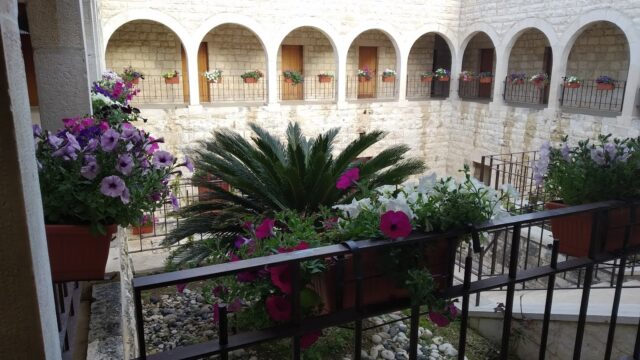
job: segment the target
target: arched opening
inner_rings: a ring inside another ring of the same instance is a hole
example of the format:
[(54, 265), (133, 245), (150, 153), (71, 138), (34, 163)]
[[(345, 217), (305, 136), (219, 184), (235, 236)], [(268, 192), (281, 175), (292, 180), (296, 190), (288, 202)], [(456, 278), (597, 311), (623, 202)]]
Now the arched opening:
[(549, 83), (553, 65), (552, 58), (553, 60), (552, 50), (548, 39), (544, 33), (537, 29), (530, 28), (521, 33), (518, 37), (510, 52), (508, 66), (508, 74), (505, 80), (505, 90), (504, 97), (506, 102), (518, 104), (525, 104), (544, 105), (548, 103), (549, 89)]
[(449, 77), (445, 76), (441, 76), (443, 70), (450, 74), (452, 58), (451, 51), (445, 39), (437, 33), (428, 33), (421, 36), (412, 46), (408, 57), (407, 78), (407, 99), (444, 98), (448, 97), (450, 85)]
[(611, 22), (602, 21), (589, 24), (583, 28), (572, 47), (568, 58), (561, 98), (561, 107), (566, 108), (583, 109), (614, 113), (618, 113), (622, 111), (626, 83), (629, 67), (629, 59), (630, 55), (628, 41), (623, 31)]
[(119, 27), (109, 39), (106, 49), (105, 58), (107, 68), (120, 73), (124, 73), (126, 67), (142, 74), (144, 78), (132, 79), (140, 91), (133, 101), (139, 103), (189, 103), (189, 95), (187, 57), (183, 46), (177, 35), (165, 25), (157, 22), (145, 20), (134, 20)]
[(258, 102), (263, 103), (267, 101), (266, 71), (267, 67), (266, 52), (262, 42), (254, 32), (244, 26), (235, 24), (224, 24), (214, 28), (205, 35), (200, 45), (198, 56), (198, 69), (200, 82), (201, 102), (219, 103), (224, 102)]
[(459, 83), (458, 87), (459, 95), (462, 99), (485, 99), (490, 100), (492, 97), (494, 81), (493, 76), (495, 72), (495, 64), (496, 62), (495, 49), (493, 42), (487, 34), (483, 32), (477, 32), (468, 43), (465, 49), (462, 61), (462, 72), (459, 76)]
[(391, 38), (384, 32), (380, 30), (369, 30), (362, 33), (352, 41), (347, 57), (347, 99), (394, 99), (398, 95), (398, 91), (397, 56), (396, 48)]

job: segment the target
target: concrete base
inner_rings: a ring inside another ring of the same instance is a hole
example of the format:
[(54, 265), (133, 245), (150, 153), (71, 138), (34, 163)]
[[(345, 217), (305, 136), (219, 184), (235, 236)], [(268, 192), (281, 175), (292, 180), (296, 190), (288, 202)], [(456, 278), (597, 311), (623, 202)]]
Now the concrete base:
[(120, 282), (109, 282), (111, 283), (98, 284), (94, 285), (92, 295), (95, 300), (91, 306), (91, 316), (90, 329), (88, 341), (87, 359), (100, 360), (123, 359), (123, 345)]

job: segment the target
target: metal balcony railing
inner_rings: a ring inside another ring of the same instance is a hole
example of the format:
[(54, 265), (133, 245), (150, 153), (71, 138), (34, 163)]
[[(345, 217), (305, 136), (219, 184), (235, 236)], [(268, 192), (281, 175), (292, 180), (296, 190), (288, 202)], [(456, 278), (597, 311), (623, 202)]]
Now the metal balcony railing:
[(139, 79), (137, 84), (133, 85), (141, 91), (131, 100), (134, 105), (143, 104), (185, 104), (189, 102), (188, 95), (185, 97), (183, 79), (185, 78), (181, 75), (175, 80), (169, 80), (169, 82), (174, 81), (174, 83), (167, 83), (166, 79), (159, 75), (145, 75), (145, 79)]
[(548, 83), (540, 82), (542, 83), (536, 83), (525, 80), (518, 80), (512, 81), (507, 77), (504, 84), (505, 86), (503, 96), (505, 102), (512, 104), (544, 105), (548, 104), (548, 91), (549, 87)]
[(363, 100), (370, 99), (389, 100), (397, 98), (399, 87), (399, 81), (397, 76), (391, 77), (373, 76), (368, 79), (357, 76), (347, 76), (347, 100)]
[(599, 84), (594, 80), (583, 80), (577, 84), (571, 84), (564, 82), (561, 89), (561, 94), (560, 103), (562, 108), (571, 109), (586, 110), (609, 113), (621, 113), (623, 106), (626, 87), (626, 81), (618, 81), (611, 85)]
[(200, 94), (201, 102), (214, 104), (239, 102), (240, 103), (266, 103), (267, 99), (267, 91), (265, 78), (246, 80), (239, 76), (223, 76), (215, 82), (211, 81), (207, 81), (201, 85)]
[(283, 76), (279, 76), (278, 89), (279, 97), (280, 101), (326, 101), (330, 102), (335, 101), (336, 93), (336, 81), (333, 76), (320, 78), (316, 75), (303, 76), (303, 81), (299, 83), (287, 82), (287, 79)]
[(406, 97), (410, 100), (417, 100), (435, 98), (443, 99), (449, 96), (450, 81), (440, 81), (434, 77), (429, 80), (425, 79), (422, 76), (419, 75), (415, 76), (407, 76), (407, 88)]
[(466, 79), (460, 78), (458, 86), (458, 92), (461, 99), (474, 100), (480, 100), (485, 99), (489, 100), (492, 98), (493, 86), (493, 78), (488, 78), (482, 79), (478, 77), (471, 77), (473, 78)]

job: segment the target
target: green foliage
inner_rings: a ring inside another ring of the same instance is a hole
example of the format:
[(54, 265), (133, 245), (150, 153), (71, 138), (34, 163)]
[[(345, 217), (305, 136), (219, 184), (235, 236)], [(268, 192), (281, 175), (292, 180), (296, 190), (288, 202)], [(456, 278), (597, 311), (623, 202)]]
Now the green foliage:
[(302, 83), (304, 80), (302, 75), (300, 72), (292, 70), (287, 70), (282, 72), (285, 79), (290, 79), (294, 85), (297, 84)]
[(166, 79), (174, 78), (175, 77), (179, 76), (179, 72), (176, 70), (172, 71), (169, 71), (161, 74), (162, 77)]
[(244, 74), (240, 75), (242, 79), (249, 78), (253, 78), (257, 80), (263, 77), (264, 76), (262, 72), (259, 70), (254, 70), (246, 72)]

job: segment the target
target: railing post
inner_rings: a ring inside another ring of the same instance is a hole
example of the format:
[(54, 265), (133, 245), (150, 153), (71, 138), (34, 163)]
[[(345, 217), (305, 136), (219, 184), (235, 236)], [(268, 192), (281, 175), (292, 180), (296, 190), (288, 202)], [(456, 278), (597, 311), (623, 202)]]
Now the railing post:
[[(548, 276), (548, 282), (546, 298), (542, 332), (539, 353), (539, 360), (544, 360), (546, 356), (546, 350), (550, 318), (553, 298), (553, 291), (554, 293), (556, 275), (554, 271), (554, 273)], [(554, 240), (553, 243), (552, 254), (550, 266), (552, 269), (557, 270), (557, 262), (559, 246), (559, 240)]]
[[(363, 300), (362, 285), (363, 276), (362, 272), (361, 253), (358, 245), (354, 240), (349, 240), (343, 243), (351, 252), (353, 257), (353, 263), (354, 277), (356, 286), (355, 297), (355, 308), (358, 315), (362, 314), (362, 304)], [(361, 360), (362, 338), (362, 320), (359, 316), (355, 322), (354, 347), (354, 360)]]
[[(294, 262), (296, 263), (290, 264), (291, 268), (292, 296), (291, 300), (292, 302), (292, 325), (299, 328), (301, 323), (300, 294), (300, 267), (298, 262)], [(300, 335), (293, 336), (292, 353), (292, 360), (298, 360), (301, 358)]]
[(503, 323), (502, 342), (500, 354), (500, 358), (504, 360), (508, 359), (509, 347), (509, 343), (511, 332), (511, 325), (515, 288), (519, 254), (519, 246), (520, 240), (521, 224), (519, 223), (514, 225), (513, 232), (510, 258), (509, 263), (509, 272), (508, 274), (509, 282), (507, 286), (507, 296)]
[(146, 348), (144, 330), (144, 323), (142, 301), (141, 294), (141, 290), (137, 288), (134, 288), (135, 317), (136, 321), (136, 330), (138, 342), (140, 358), (142, 359), (146, 359)]
[(468, 323), (469, 301), (469, 292), (471, 280), (472, 257), (469, 250), (465, 259), (465, 269), (463, 287), (462, 314), (461, 319), (459, 339), (458, 352), (458, 360), (465, 360), (466, 344), (466, 339)]
[(222, 360), (228, 360), (228, 353), (225, 348), (228, 343), (228, 326), (227, 305), (222, 303), (218, 308), (219, 320), (219, 334), (218, 341), (221, 349), (220, 358)]

